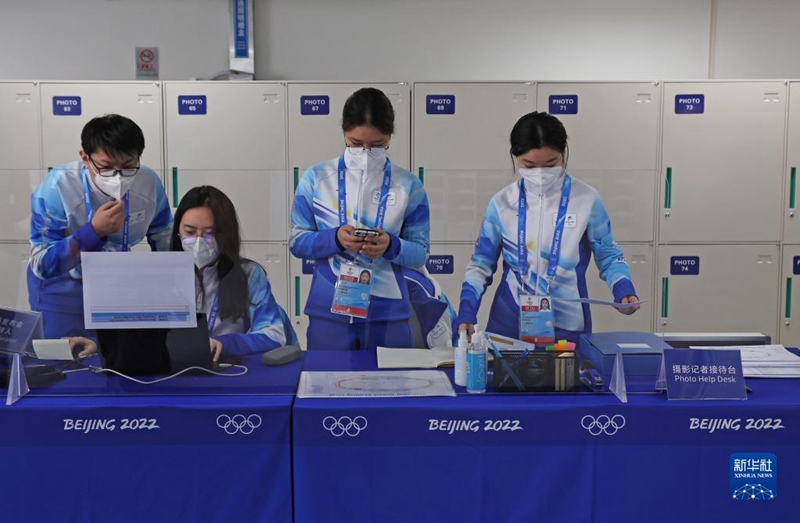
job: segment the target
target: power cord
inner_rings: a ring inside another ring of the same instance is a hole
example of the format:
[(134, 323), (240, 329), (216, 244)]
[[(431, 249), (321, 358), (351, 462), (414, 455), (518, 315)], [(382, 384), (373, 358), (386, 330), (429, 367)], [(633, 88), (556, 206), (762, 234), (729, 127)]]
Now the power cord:
[(105, 372), (114, 374), (140, 384), (145, 385), (155, 384), (161, 382), (174, 378), (191, 370), (200, 370), (214, 375), (226, 377), (236, 377), (244, 375), (248, 372), (248, 367), (241, 365), (225, 364), (221, 364), (218, 366), (223, 367), (227, 366), (242, 369), (244, 370), (236, 374), (216, 372), (202, 367), (195, 366), (189, 367), (169, 376), (149, 381), (145, 381), (126, 375), (115, 370), (93, 366), (89, 366), (89, 370), (96, 373), (100, 373)]

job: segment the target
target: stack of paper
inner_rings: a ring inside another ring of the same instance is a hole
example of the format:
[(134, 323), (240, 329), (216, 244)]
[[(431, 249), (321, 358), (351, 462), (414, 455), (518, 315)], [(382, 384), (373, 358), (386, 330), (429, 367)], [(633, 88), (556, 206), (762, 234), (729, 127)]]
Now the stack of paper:
[(789, 351), (782, 345), (754, 345), (752, 346), (730, 346), (708, 347), (693, 346), (692, 349), (716, 349), (739, 350), (741, 354), (742, 366), (744, 377), (776, 378), (800, 378), (800, 357)]
[(377, 352), (378, 368), (434, 368), (454, 365), (454, 349), (451, 347), (427, 349), (393, 348), (378, 347)]

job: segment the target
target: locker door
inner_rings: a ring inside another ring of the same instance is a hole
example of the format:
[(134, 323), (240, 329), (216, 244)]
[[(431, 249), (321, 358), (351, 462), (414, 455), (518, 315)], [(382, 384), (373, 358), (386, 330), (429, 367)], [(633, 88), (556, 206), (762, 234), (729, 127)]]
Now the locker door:
[(663, 156), (661, 180), (660, 242), (723, 242), (778, 241), (780, 237), (782, 176), (784, 152), (784, 128), (786, 104), (786, 86), (780, 82), (731, 82), (665, 83), (664, 96)]
[(780, 343), (786, 346), (796, 347), (800, 346), (800, 323), (798, 319), (800, 315), (800, 270), (800, 245), (784, 245), (782, 259), (781, 298), (779, 303)]
[(519, 83), (418, 83), (414, 85), (414, 105), (413, 162), (415, 170), (423, 181), (430, 202), (431, 218), (431, 239), (436, 242), (473, 242), (477, 237), (488, 202), (495, 193), (515, 180), (509, 140), (510, 132), (518, 118), (536, 109), (536, 84)]
[(279, 243), (259, 243), (245, 242), (243, 245), (243, 256), (257, 262), (266, 270), (269, 282), (271, 286), (273, 295), (278, 304), (288, 312), (288, 265), (287, 263), (288, 251), (285, 244)]
[(5, 192), (0, 198), (0, 240), (27, 240), (29, 236), (30, 220), (30, 197), (32, 192), (42, 181), (40, 137), (40, 105), (38, 84), (27, 82), (10, 83), (0, 82), (0, 89), (0, 169), (0, 182)]
[[(474, 248), (474, 243), (467, 244), (431, 244), (431, 251), (427, 267), (429, 272), (439, 284), (456, 311), (458, 312), (460, 301), (460, 296), (466, 268), (471, 258)], [(502, 262), (500, 259), (493, 283), (486, 291), (482, 299), (477, 321), (484, 329), (487, 324), (488, 317), (502, 271)]]
[(165, 86), (165, 107), (167, 162), (168, 169), (167, 184), (174, 207), (189, 189), (201, 185), (212, 185), (224, 192), (236, 207), (244, 239), (248, 241), (285, 241), (288, 236), (288, 179), (286, 171), (286, 148), (285, 85), (276, 83), (167, 82)]
[(778, 313), (779, 249), (777, 245), (672, 245), (659, 247), (656, 287), (658, 313), (657, 332), (760, 332), (774, 337), (776, 333), (776, 320)]
[(81, 144), (80, 134), (85, 124), (94, 117), (109, 113), (115, 113), (130, 118), (142, 129), (145, 139), (145, 149), (140, 162), (160, 174), (163, 172), (162, 119), (161, 88), (159, 83), (140, 82), (118, 83), (111, 82), (83, 83), (60, 83), (42, 82), (41, 87), (42, 141), (44, 167), (51, 167), (77, 160)]
[(785, 182), (786, 192), (784, 211), (784, 225), (783, 242), (800, 242), (800, 215), (798, 215), (798, 176), (800, 176), (800, 82), (791, 82), (789, 88), (788, 136), (787, 145), (787, 178)]
[[(652, 332), (653, 302), (653, 279), (655, 267), (654, 249), (652, 244), (621, 244), (620, 246), (625, 254), (631, 273), (632, 279), (640, 300), (648, 302), (632, 315), (623, 315), (611, 307), (591, 305), (591, 310), (594, 332), (622, 331), (631, 331)], [(590, 298), (613, 301), (613, 295), (604, 281), (601, 280), (595, 264), (591, 262), (591, 266), (587, 272), (587, 280), (588, 294)]]
[(558, 117), (565, 126), (569, 139), (568, 172), (597, 189), (600, 193), (611, 218), (616, 240), (627, 242), (637, 241), (650, 242), (654, 240), (654, 227), (658, 137), (661, 103), (661, 86), (657, 82), (641, 83), (538, 83), (538, 108)]
[(26, 271), (30, 252), (30, 243), (6, 243), (0, 245), (0, 306), (26, 310), (30, 310), (27, 291)]
[(307, 349), (307, 340), (306, 333), (308, 326), (308, 317), (303, 313), (305, 306), (312, 279), (314, 267), (314, 261), (310, 260), (302, 260), (295, 257), (289, 253), (289, 308), (287, 308), (287, 312), (294, 326), (301, 347)]
[(386, 155), (395, 163), (405, 168), (409, 167), (410, 119), (410, 86), (405, 83), (394, 84), (314, 83), (289, 83), (288, 88), (289, 164), (297, 180), (308, 167), (317, 163), (344, 154), (344, 141), (341, 127), (342, 111), (347, 98), (361, 87), (374, 87), (383, 91), (391, 101), (395, 112), (395, 132)]

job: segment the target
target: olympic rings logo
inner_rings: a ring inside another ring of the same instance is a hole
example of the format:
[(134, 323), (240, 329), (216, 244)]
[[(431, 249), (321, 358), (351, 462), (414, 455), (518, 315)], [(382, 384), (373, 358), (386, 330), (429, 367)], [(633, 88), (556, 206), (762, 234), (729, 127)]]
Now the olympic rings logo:
[(217, 417), (216, 422), (217, 426), (225, 431), (227, 434), (232, 435), (239, 433), (246, 435), (253, 433), (255, 429), (261, 426), (262, 420), (260, 416), (256, 414), (252, 414), (248, 416), (237, 414), (232, 417), (224, 414)]
[(611, 436), (615, 434), (625, 426), (626, 422), (625, 418), (621, 415), (614, 415), (612, 418), (606, 415), (602, 415), (595, 417), (591, 415), (585, 415), (581, 421), (581, 426), (588, 431), (591, 435), (596, 436), (604, 433), (607, 435)]
[(323, 419), (322, 424), (323, 428), (331, 433), (334, 437), (340, 437), (346, 434), (351, 437), (355, 437), (367, 428), (367, 421), (365, 417), (359, 416), (352, 418), (348, 416), (343, 416), (337, 419), (333, 416), (328, 416)]

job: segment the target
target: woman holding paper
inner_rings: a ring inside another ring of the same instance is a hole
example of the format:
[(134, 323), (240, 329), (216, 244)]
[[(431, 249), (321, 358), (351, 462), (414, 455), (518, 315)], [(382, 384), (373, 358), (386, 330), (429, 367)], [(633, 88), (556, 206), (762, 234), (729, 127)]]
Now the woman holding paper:
[[(488, 205), (471, 261), (467, 268), (461, 293), (458, 323), (471, 336), (483, 294), (491, 282), (501, 253), (503, 258), (503, 274), (490, 313), (487, 331), (536, 343), (549, 343), (560, 338), (577, 342), (580, 334), (591, 331), (590, 305), (579, 300), (588, 297), (585, 274), (592, 254), (603, 279), (611, 290), (618, 304), (637, 304), (638, 300), (623, 253), (614, 240), (608, 215), (597, 191), (588, 185), (570, 177), (566, 171), (568, 155), (567, 134), (561, 122), (550, 114), (534, 112), (521, 117), (510, 133), (510, 152), (514, 168), (521, 178), (495, 194)], [(633, 305), (617, 308), (622, 314), (633, 314), (640, 306)], [(539, 307), (545, 299), (548, 307)]]

